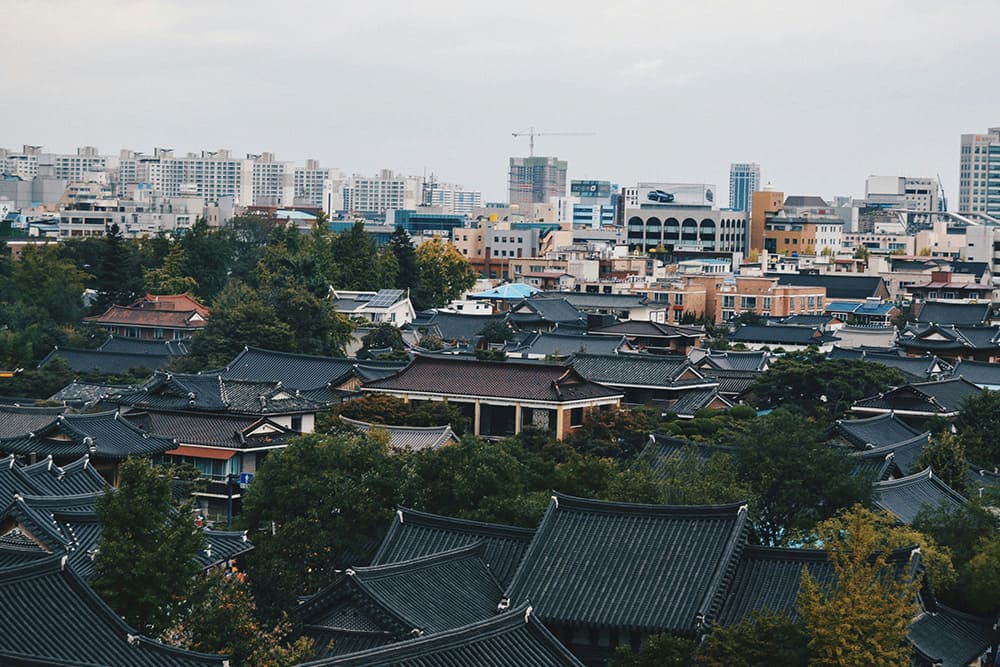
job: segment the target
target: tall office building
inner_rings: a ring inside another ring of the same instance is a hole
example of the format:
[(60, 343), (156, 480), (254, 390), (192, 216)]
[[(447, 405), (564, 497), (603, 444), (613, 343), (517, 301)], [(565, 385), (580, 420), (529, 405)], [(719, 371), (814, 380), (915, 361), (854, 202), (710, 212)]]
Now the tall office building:
[(959, 209), (959, 213), (984, 213), (994, 216), (1000, 217), (1000, 127), (993, 127), (985, 134), (965, 134), (961, 135)]
[(554, 157), (528, 157), (524, 158), (509, 158), (509, 204), (514, 205), (521, 205), (539, 203), (548, 203), (552, 197), (566, 197), (567, 179), (567, 162)]
[(729, 209), (741, 211), (749, 211), (751, 207), (752, 193), (760, 189), (760, 165), (756, 163), (732, 163), (730, 168), (729, 191)]

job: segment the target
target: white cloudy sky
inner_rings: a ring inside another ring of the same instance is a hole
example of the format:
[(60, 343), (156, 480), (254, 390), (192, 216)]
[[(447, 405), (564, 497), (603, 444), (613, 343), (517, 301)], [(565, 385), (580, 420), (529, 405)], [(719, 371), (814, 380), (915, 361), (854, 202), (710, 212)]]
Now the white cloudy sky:
[(488, 3), (471, 0), (314, 0), (0, 0), (6, 59), (0, 74), (0, 147), (39, 144), (54, 152), (70, 152), (80, 145), (97, 145), (104, 153), (165, 146), (184, 152), (226, 146), (239, 154), (269, 150), (286, 160), (320, 159), (323, 164), (365, 174), (386, 167), (482, 189), (487, 199), (505, 199), (507, 157), (527, 153), (527, 140), (510, 137), (518, 130), (594, 132), (593, 136), (537, 138), (536, 152), (569, 160), (571, 178), (602, 178), (625, 184), (646, 180), (715, 182), (725, 192), (730, 161), (759, 161), (765, 178), (789, 194), (861, 194), (868, 173), (941, 175), (953, 203), (957, 203), (958, 135), (1000, 124), (1000, 71), (995, 43), (1000, 7), (996, 0), (672, 1), (510, 0)]

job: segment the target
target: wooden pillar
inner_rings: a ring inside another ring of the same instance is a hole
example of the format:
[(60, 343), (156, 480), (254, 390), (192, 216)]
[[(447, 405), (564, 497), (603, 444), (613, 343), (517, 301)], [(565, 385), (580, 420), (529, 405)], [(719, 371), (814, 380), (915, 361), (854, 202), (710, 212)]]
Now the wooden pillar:
[(474, 417), (474, 435), (479, 436), (481, 435), (481, 426), (480, 422), (481, 418), (481, 406), (480, 401), (478, 398), (475, 402)]
[(518, 402), (515, 407), (515, 435), (520, 433), (522, 429), (522, 408), (520, 403)]
[(556, 440), (562, 440), (565, 435), (565, 425), (564, 410), (562, 406), (556, 407)]

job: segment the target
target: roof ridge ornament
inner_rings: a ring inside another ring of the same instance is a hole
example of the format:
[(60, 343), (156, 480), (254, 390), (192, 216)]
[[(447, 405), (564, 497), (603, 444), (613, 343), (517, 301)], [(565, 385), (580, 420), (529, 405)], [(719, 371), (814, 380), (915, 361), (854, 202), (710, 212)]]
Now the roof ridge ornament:
[(554, 504), (556, 509), (560, 508), (559, 507), (559, 501), (557, 496), (552, 494), (551, 499)]
[(400, 524), (404, 524), (404, 517), (403, 513), (401, 509), (397, 509), (396, 514)]
[(524, 623), (526, 624), (528, 623), (530, 618), (533, 611), (533, 608), (530, 604), (525, 610), (524, 619)]
[(738, 507), (737, 515), (744, 513), (748, 512), (749, 507), (747, 503), (744, 503)]
[(500, 601), (497, 607), (498, 611), (504, 611), (509, 608), (510, 604), (510, 599), (507, 597), (503, 597)]

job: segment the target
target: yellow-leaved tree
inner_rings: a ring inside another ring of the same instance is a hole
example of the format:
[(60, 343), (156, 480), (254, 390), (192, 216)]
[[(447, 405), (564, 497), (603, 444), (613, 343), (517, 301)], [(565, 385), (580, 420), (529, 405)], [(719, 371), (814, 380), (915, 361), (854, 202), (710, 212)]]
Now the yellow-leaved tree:
[[(905, 667), (910, 664), (911, 648), (906, 641), (907, 627), (919, 611), (917, 596), (922, 576), (914, 573), (912, 559), (917, 546), (913, 541), (915, 531), (897, 532), (888, 528), (889, 520), (857, 505), (816, 527), (819, 539), (829, 552), (836, 578), (827, 586), (819, 585), (804, 569), (799, 599), (799, 615), (809, 637), (810, 665), (817, 667), (868, 667), (872, 665)], [(908, 539), (910, 544), (898, 544)], [(914, 547), (909, 553), (905, 547)]]

